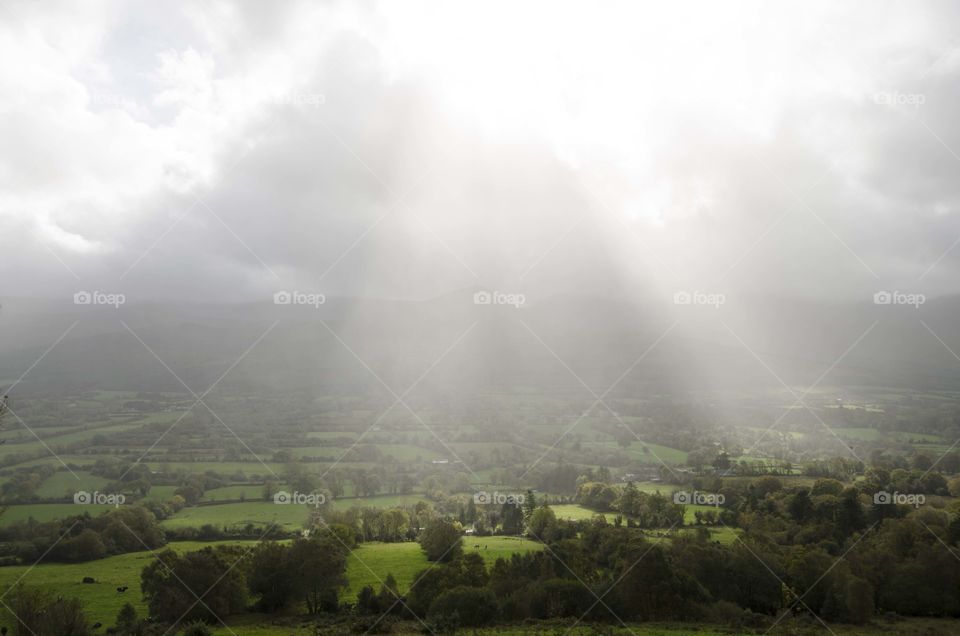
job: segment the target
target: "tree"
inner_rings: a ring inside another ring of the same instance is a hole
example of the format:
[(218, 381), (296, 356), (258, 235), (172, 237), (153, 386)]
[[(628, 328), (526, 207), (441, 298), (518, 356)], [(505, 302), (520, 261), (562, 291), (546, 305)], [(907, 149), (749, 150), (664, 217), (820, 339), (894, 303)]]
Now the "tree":
[[(209, 547), (180, 555), (169, 549), (162, 552), (141, 572), (141, 586), (151, 617), (166, 622), (189, 621), (219, 622), (227, 616), (244, 611), (246, 604), (246, 583), (242, 568), (235, 567), (237, 562), (243, 555), (237, 547), (219, 546), (215, 548)], [(204, 594), (202, 603), (197, 602), (196, 591), (209, 590)]]
[(290, 549), (286, 546), (271, 541), (259, 544), (253, 552), (249, 565), (248, 586), (252, 593), (259, 596), (258, 606), (265, 612), (273, 612), (285, 606), (295, 592), (295, 580), (288, 574), (291, 568)]
[(858, 577), (853, 577), (847, 582), (846, 591), (846, 600), (847, 617), (853, 624), (864, 624), (871, 618), (874, 612), (874, 602), (873, 604), (874, 591), (870, 583), (863, 579)]
[(204, 622), (195, 622), (186, 626), (182, 632), (182, 636), (213, 636), (213, 631)]
[(61, 636), (90, 636), (90, 631), (80, 603), (76, 598), (66, 599), (59, 597), (54, 599), (48, 591), (21, 584), (17, 586), (11, 607), (13, 615), (17, 618), (14, 629), (16, 636), (38, 636), (47, 634)]
[(139, 636), (142, 632), (142, 624), (138, 617), (136, 610), (132, 604), (128, 602), (119, 610), (116, 620), (116, 633), (122, 636)]
[(419, 543), (430, 561), (450, 562), (462, 554), (462, 540), (460, 528), (450, 521), (438, 518), (430, 522), (420, 536)]
[(293, 580), (294, 588), (303, 599), (310, 614), (336, 610), (339, 589), (347, 585), (347, 580), (345, 575), (347, 558), (346, 549), (335, 538), (323, 536), (309, 539), (298, 539), (291, 545), (289, 555), (291, 567), (288, 571)]
[(530, 535), (543, 541), (546, 536), (547, 531), (553, 528), (557, 524), (556, 516), (552, 509), (547, 506), (541, 506), (535, 510), (528, 521), (528, 526)]
[(463, 586), (459, 586), (445, 591), (438, 596), (431, 605), (427, 616), (433, 621), (456, 614), (459, 619), (459, 625), (466, 627), (478, 627), (490, 623), (496, 615), (497, 609), (497, 603), (496, 598), (490, 590), (484, 588)]
[(813, 505), (810, 499), (807, 489), (800, 489), (791, 499), (789, 505), (789, 511), (792, 518), (798, 523), (803, 524), (811, 517), (813, 510)]

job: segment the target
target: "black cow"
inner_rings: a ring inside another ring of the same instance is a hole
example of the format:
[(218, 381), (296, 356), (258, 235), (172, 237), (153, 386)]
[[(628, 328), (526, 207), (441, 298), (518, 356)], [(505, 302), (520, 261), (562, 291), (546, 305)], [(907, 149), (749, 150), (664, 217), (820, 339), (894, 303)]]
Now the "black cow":
[(82, 582), (84, 584), (92, 584), (96, 583), (96, 580), (92, 577), (83, 577)]

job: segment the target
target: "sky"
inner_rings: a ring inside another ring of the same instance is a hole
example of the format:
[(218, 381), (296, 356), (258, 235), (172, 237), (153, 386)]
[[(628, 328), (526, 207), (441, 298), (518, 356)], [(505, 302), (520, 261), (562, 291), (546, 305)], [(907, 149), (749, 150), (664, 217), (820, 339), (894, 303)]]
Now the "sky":
[(333, 295), (420, 299), (476, 287), (535, 294), (595, 294), (631, 298), (683, 288), (865, 302), (879, 288), (935, 295), (960, 294), (960, 29), (960, 5), (949, 2), (523, 2), (404, 2), (86, 2), (0, 3), (0, 297), (67, 298), (78, 290), (118, 291), (130, 300), (257, 301), (291, 288)]

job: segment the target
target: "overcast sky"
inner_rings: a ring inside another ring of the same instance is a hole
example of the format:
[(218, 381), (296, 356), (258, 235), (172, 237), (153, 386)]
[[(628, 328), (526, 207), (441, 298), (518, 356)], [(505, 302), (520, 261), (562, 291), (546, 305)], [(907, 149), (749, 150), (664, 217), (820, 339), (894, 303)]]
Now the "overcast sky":
[(635, 295), (676, 288), (865, 300), (878, 288), (937, 294), (960, 293), (960, 165), (960, 5), (954, 2), (697, 3), (405, 2), (298, 3), (3, 2), (0, 17), (0, 296), (66, 297), (81, 288), (123, 292), (129, 299), (264, 300), (277, 289), (314, 290), (329, 294), (422, 298), (479, 285), (504, 290)]

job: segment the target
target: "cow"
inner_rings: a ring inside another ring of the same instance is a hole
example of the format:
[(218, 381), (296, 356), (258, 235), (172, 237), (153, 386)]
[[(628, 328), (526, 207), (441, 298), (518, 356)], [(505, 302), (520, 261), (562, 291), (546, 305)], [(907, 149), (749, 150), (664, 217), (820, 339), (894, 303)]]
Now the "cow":
[(92, 577), (90, 577), (86, 576), (88, 577), (83, 577), (82, 582), (84, 584), (95, 584), (96, 580)]
[(119, 593), (123, 593), (127, 591), (128, 590), (128, 586), (124, 586), (120, 587), (117, 587), (116, 590)]

